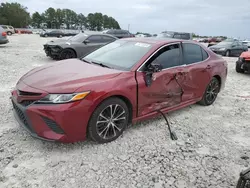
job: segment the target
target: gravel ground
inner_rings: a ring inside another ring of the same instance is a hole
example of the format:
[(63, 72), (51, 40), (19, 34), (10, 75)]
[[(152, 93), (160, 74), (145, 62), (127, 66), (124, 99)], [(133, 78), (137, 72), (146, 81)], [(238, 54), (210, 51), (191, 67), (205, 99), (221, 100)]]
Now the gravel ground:
[(36, 35), (15, 35), (10, 37), (10, 43), (5, 46), (0, 46), (0, 124), (0, 187), (13, 188), (37, 187), (48, 188), (52, 187), (65, 188), (72, 187), (76, 188), (81, 187), (93, 188), (98, 187), (116, 188), (121, 187), (154, 187), (159, 188), (164, 187), (217, 188), (221, 187), (230, 188), (236, 186), (238, 176), (240, 171), (246, 168), (250, 161), (250, 131), (249, 127), (250, 107), (250, 92), (249, 75), (237, 74), (234, 69), (236, 58), (227, 58), (229, 69), (229, 73), (225, 90), (219, 94), (217, 101), (212, 106), (206, 107), (195, 105), (186, 108), (169, 114), (169, 119), (179, 138), (177, 141), (171, 141), (164, 120), (160, 118), (138, 124), (126, 130), (122, 137), (111, 143), (100, 145), (88, 141), (72, 144), (47, 143), (33, 138), (14, 121), (11, 105), (9, 98), (11, 89), (22, 75), (33, 68), (45, 64), (55, 62), (45, 56), (42, 44), (51, 39), (40, 38)]

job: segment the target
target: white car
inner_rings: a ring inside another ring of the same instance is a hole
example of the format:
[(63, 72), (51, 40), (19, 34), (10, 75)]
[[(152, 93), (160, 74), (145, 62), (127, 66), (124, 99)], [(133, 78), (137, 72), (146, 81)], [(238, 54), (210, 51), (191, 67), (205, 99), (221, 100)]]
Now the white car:
[(250, 40), (245, 40), (243, 41), (241, 42), (249, 47), (247, 48), (250, 48)]

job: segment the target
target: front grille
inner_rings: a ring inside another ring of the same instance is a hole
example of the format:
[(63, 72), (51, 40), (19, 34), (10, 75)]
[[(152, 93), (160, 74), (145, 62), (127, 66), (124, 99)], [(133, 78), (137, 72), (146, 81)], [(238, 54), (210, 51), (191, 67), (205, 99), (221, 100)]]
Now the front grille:
[(24, 114), (20, 108), (12, 101), (13, 107), (19, 118), (27, 129), (32, 132), (33, 132), (33, 131), (29, 125), (27, 120)]
[(41, 93), (27, 92), (28, 91), (17, 90), (18, 94), (18, 95), (27, 96), (40, 96), (41, 94)]
[(20, 103), (21, 105), (26, 107), (30, 105), (36, 101), (34, 100), (25, 100)]
[(54, 131), (56, 133), (60, 134), (64, 134), (64, 132), (57, 124), (57, 123), (50, 119), (49, 119), (46, 117), (41, 116), (44, 121), (50, 129)]

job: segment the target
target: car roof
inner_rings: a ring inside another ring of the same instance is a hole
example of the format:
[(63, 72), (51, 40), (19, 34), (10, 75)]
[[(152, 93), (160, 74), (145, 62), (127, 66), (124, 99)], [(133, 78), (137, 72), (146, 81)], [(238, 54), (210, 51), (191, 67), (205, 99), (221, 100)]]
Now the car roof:
[(137, 38), (124, 38), (119, 40), (123, 40), (132, 41), (138, 42), (142, 42), (151, 44), (156, 45), (161, 45), (169, 43), (178, 42), (187, 42), (187, 41), (191, 43), (198, 43), (191, 40), (174, 39), (172, 38), (165, 38), (149, 37), (139, 37)]

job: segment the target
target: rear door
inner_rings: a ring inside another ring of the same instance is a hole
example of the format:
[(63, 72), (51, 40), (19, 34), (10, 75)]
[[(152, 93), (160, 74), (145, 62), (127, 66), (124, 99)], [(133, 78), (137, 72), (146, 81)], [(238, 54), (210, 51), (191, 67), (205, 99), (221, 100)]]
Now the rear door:
[(207, 52), (200, 46), (196, 44), (187, 42), (183, 42), (182, 45), (183, 57), (182, 66), (178, 68), (179, 72), (178, 71), (178, 75), (182, 79), (178, 79), (180, 84), (181, 85), (184, 92), (182, 98), (183, 102), (196, 99), (201, 97), (210, 81), (211, 78), (210, 73), (212, 66), (209, 61), (209, 57)]
[[(176, 43), (174, 44), (170, 44), (163, 47), (158, 50), (136, 73), (136, 78), (138, 85), (138, 116), (142, 116), (150, 113), (160, 109), (171, 107), (178, 105), (182, 102), (181, 97), (183, 92), (181, 87), (175, 78), (175, 75), (179, 72), (178, 67), (180, 66), (181, 56), (181, 52), (180, 43)], [(146, 68), (150, 63), (155, 64), (155, 63), (163, 65), (163, 70), (159, 72), (153, 73), (152, 78), (152, 83), (150, 86), (146, 86), (145, 81), (146, 72)]]

